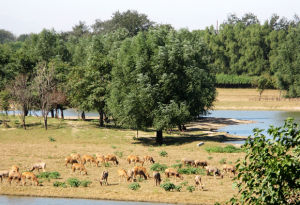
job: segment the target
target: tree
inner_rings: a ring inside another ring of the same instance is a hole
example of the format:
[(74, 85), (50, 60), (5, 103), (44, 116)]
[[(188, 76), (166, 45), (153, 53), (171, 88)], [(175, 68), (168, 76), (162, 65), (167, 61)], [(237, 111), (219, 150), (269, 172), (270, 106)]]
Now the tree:
[(115, 12), (110, 20), (104, 21), (97, 19), (95, 23), (92, 27), (94, 31), (94, 33), (99, 33), (103, 34), (115, 31), (119, 29), (123, 28), (128, 30), (130, 36), (132, 36), (136, 35), (139, 31), (143, 31), (147, 30), (155, 24), (149, 20), (146, 14), (139, 14), (137, 11), (133, 10), (127, 10), (127, 11), (120, 13), (119, 11)]
[(300, 140), (300, 135), (299, 124), (294, 123), (292, 119), (287, 119), (283, 127), (275, 127), (271, 126), (268, 130), (268, 134), (273, 138), (269, 139), (260, 132), (263, 130), (254, 129), (254, 137), (249, 137), (243, 146), (246, 153), (246, 157), (237, 163), (238, 175), (235, 179), (239, 192), (239, 194), (231, 199), (231, 204), (297, 204), (299, 200), (300, 174), (300, 164), (299, 160), (300, 152), (299, 146)]
[(38, 108), (41, 110), (44, 121), (44, 125), (46, 130), (48, 129), (47, 118), (48, 120), (48, 115), (52, 107), (54, 101), (53, 94), (56, 89), (55, 80), (55, 69), (53, 65), (49, 67), (48, 67), (46, 63), (45, 62), (43, 63), (39, 63), (37, 67), (37, 74), (34, 80), (34, 90), (36, 91), (38, 99)]
[(214, 76), (208, 65), (210, 59), (205, 44), (198, 38), (196, 33), (191, 33), (185, 29), (178, 32), (168, 26), (160, 26), (147, 32), (141, 32), (136, 36), (131, 39), (126, 39), (122, 44), (117, 61), (112, 70), (112, 80), (110, 88), (110, 96), (108, 99), (108, 106), (113, 116), (121, 125), (137, 129), (148, 127), (154, 127), (157, 132), (156, 142), (161, 144), (163, 139), (161, 134), (163, 130), (175, 125), (181, 125), (205, 112), (211, 107), (215, 97)]
[(5, 112), (6, 116), (8, 113), (8, 111), (10, 107), (10, 95), (8, 91), (4, 90), (0, 92), (0, 110)]
[(72, 26), (72, 30), (71, 34), (78, 38), (83, 36), (89, 34), (89, 28), (86, 24), (85, 22), (79, 21), (79, 23), (73, 27)]
[(1, 44), (12, 41), (15, 41), (15, 36), (10, 32), (3, 29), (0, 29), (0, 42)]
[(19, 110), (21, 114), (20, 113), (23, 128), (26, 129), (26, 125), (25, 120), (33, 100), (32, 89), (30, 82), (30, 78), (25, 74), (19, 74), (12, 83), (9, 87), (9, 89), (12, 101), (14, 104), (15, 109)]

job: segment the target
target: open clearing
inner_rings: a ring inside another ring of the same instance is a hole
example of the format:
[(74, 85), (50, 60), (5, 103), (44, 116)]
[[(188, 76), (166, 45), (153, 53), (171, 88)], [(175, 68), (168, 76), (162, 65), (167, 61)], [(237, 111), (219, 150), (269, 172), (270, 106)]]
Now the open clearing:
[[(224, 203), (237, 191), (233, 189), (232, 178), (226, 176), (222, 179), (211, 176), (201, 176), (205, 187), (204, 191), (198, 190), (191, 193), (186, 190), (186, 186), (183, 187), (181, 192), (172, 191), (168, 193), (159, 187), (155, 187), (153, 179), (140, 182), (141, 188), (135, 192), (128, 188), (129, 182), (120, 182), (116, 172), (120, 168), (128, 169), (134, 167), (126, 162), (127, 155), (133, 154), (141, 156), (148, 155), (152, 156), (156, 162), (170, 166), (179, 162), (183, 158), (207, 160), (210, 165), (221, 168), (220, 160), (225, 158), (228, 163), (234, 163), (238, 158), (242, 157), (244, 153), (208, 153), (204, 148), (208, 146), (226, 146), (221, 141), (238, 139), (236, 137), (228, 136), (224, 133), (218, 133), (214, 131), (217, 127), (240, 123), (249, 123), (228, 119), (219, 119), (211, 118), (205, 121), (194, 122), (187, 126), (188, 130), (182, 133), (175, 131), (170, 134), (164, 133), (165, 146), (155, 146), (154, 142), (155, 131), (139, 131), (139, 139), (135, 139), (136, 131), (131, 130), (108, 128), (99, 128), (96, 121), (85, 121), (49, 119), (49, 130), (45, 131), (41, 124), (41, 118), (27, 117), (28, 131), (17, 127), (19, 119), (10, 117), (10, 128), (0, 128), (0, 147), (2, 158), (0, 165), (0, 170), (8, 169), (15, 164), (20, 166), (21, 171), (26, 171), (34, 162), (43, 161), (47, 163), (47, 171), (58, 171), (61, 175), (61, 183), (71, 177), (75, 177), (81, 180), (89, 180), (93, 183), (88, 187), (70, 188), (57, 188), (53, 186), (54, 178), (50, 181), (44, 180), (41, 186), (19, 186), (14, 183), (10, 186), (6, 181), (0, 185), (0, 194), (36, 196), (67, 197), (98, 199), (127, 200), (178, 203), (211, 204), (217, 202)], [(64, 158), (72, 153), (87, 154), (93, 155), (97, 153), (118, 155), (120, 164), (118, 166), (112, 165), (108, 167), (91, 167), (88, 163), (86, 167), (89, 175), (85, 176), (72, 172), (69, 164), (67, 169), (64, 164)], [(98, 181), (103, 170), (109, 170), (109, 186), (100, 186)], [(186, 181), (190, 185), (194, 185), (194, 175), (184, 175), (184, 181), (171, 179), (176, 185)], [(158, 154), (163, 150), (168, 153), (168, 157), (163, 157)], [(147, 171), (152, 175), (150, 164), (146, 164)], [(200, 147), (195, 145), (203, 140), (206, 144)], [(55, 138), (54, 143), (49, 138)], [(162, 177), (164, 182), (165, 178), (163, 173)]]

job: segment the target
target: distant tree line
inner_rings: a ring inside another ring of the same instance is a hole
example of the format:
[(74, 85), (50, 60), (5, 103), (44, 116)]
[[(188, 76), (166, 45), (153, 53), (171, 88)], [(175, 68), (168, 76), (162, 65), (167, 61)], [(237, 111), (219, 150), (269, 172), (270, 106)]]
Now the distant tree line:
[(288, 20), (274, 15), (262, 25), (253, 14), (246, 14), (242, 18), (232, 15), (217, 29), (212, 26), (204, 30), (189, 31), (185, 29), (176, 30), (170, 25), (160, 25), (153, 22), (145, 15), (131, 10), (124, 12), (115, 12), (110, 20), (103, 21), (98, 19), (91, 27), (82, 22), (73, 27), (72, 31), (59, 33), (54, 30), (45, 29), (37, 34), (24, 34), (17, 37), (5, 30), (0, 30), (0, 110), (7, 111), (11, 104), (22, 113), (22, 125), (26, 129), (25, 119), (30, 109), (41, 110), (46, 130), (48, 113), (57, 118), (59, 109), (63, 119), (63, 110), (69, 107), (79, 110), (84, 120), (86, 111), (97, 111), (99, 115), (99, 126), (103, 126), (109, 120), (120, 126), (132, 128), (137, 130), (152, 127), (157, 130), (157, 141), (161, 143), (163, 130), (176, 126), (180, 129), (184, 128), (185, 123), (205, 113), (211, 108), (216, 95), (215, 85), (222, 87), (256, 87), (261, 89), (274, 88), (287, 91), (287, 97), (300, 97), (300, 73), (298, 56), (300, 52), (300, 36), (299, 19)]

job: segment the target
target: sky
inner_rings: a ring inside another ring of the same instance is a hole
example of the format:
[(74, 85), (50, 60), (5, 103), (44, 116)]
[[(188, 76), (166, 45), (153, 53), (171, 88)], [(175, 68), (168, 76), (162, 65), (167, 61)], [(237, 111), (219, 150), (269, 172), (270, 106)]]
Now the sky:
[(177, 29), (186, 28), (190, 30), (199, 29), (204, 29), (208, 26), (212, 25), (216, 26), (217, 22), (221, 23), (225, 20), (229, 14), (235, 14), (240, 17), (246, 13), (250, 12), (255, 14), (262, 23), (268, 19), (275, 13), (282, 17), (284, 16), (291, 20), (296, 13), (300, 16), (300, 0), (146, 0), (52, 0), (0, 0), (0, 29), (5, 29), (17, 35), (28, 33), (39, 33), (43, 28), (50, 29), (54, 29), (59, 32), (62, 31), (70, 31), (74, 25), (78, 24), (79, 21), (83, 21), (88, 25), (92, 25), (96, 19), (106, 20), (110, 19), (113, 13), (117, 11), (123, 12), (129, 9), (134, 10), (147, 15), (149, 19), (157, 23), (170, 24)]

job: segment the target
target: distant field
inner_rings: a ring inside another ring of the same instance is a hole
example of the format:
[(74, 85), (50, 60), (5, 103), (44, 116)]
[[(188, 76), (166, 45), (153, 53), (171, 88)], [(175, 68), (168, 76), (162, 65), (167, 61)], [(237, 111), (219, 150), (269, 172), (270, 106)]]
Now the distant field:
[(260, 100), (259, 97), (259, 92), (255, 89), (227, 89), (219, 88), (217, 90), (218, 94), (216, 102), (213, 104), (215, 105), (214, 109), (222, 109), (245, 110), (281, 110), (300, 111), (300, 98), (287, 99), (282, 97), (284, 93), (277, 90), (265, 90), (262, 95)]
[[(208, 153), (205, 148), (213, 146), (226, 146), (219, 142), (219, 139), (227, 139), (219, 133), (211, 133), (207, 122), (203, 129), (194, 122), (192, 131), (183, 133), (179, 133), (175, 131), (171, 134), (163, 134), (167, 138), (166, 145), (162, 146), (155, 146), (151, 145), (154, 139), (155, 132), (151, 131), (145, 132), (139, 132), (140, 136), (140, 140), (134, 139), (136, 131), (110, 128), (97, 128), (97, 121), (87, 121), (66, 120), (62, 121), (55, 119), (49, 119), (50, 126), (48, 132), (43, 129), (39, 118), (33, 117), (28, 117), (28, 121), (29, 125), (26, 131), (21, 128), (17, 128), (19, 119), (10, 117), (10, 122), (11, 128), (4, 128), (0, 127), (0, 143), (1, 157), (0, 170), (8, 169), (15, 164), (20, 166), (21, 171), (28, 170), (30, 165), (40, 160), (47, 163), (47, 171), (58, 171), (61, 175), (61, 179), (57, 180), (62, 182), (71, 177), (76, 177), (81, 180), (91, 180), (93, 183), (87, 188), (82, 187), (76, 188), (57, 188), (53, 186), (54, 179), (50, 181), (44, 180), (43, 186), (18, 186), (14, 184), (11, 187), (6, 181), (0, 185), (0, 194), (39, 196), (70, 197), (100, 199), (126, 200), (149, 201), (176, 203), (211, 204), (218, 202), (222, 203), (228, 200), (236, 191), (233, 187), (231, 178), (226, 175), (224, 179), (216, 178), (215, 180), (213, 176), (203, 176), (203, 182), (205, 186), (205, 191), (197, 190), (191, 193), (186, 190), (186, 186), (183, 187), (181, 192), (167, 192), (159, 187), (155, 187), (153, 179), (140, 182), (141, 188), (137, 191), (133, 191), (128, 188), (129, 183), (125, 182), (120, 183), (116, 172), (120, 168), (128, 169), (134, 167), (126, 162), (126, 157), (130, 154), (135, 154), (140, 156), (149, 155), (153, 156), (156, 162), (170, 166), (178, 163), (183, 158), (207, 160), (209, 164), (220, 168), (222, 162), (233, 163), (244, 154), (242, 153)], [(83, 176), (76, 172), (72, 174), (70, 164), (67, 169), (64, 165), (64, 158), (72, 153), (89, 154), (93, 155), (97, 153), (107, 154), (114, 153), (118, 156), (121, 164), (117, 167), (113, 165), (109, 167), (93, 167), (87, 165), (88, 176)], [(109, 170), (109, 186), (100, 186), (97, 180), (104, 169)], [(194, 185), (194, 175), (184, 175), (184, 181), (171, 179), (176, 185), (186, 181), (188, 185)], [(163, 157), (158, 154), (163, 150), (168, 153), (168, 157)], [(195, 145), (201, 141), (205, 141), (205, 145), (198, 147)], [(152, 175), (149, 164), (146, 164), (147, 171)], [(162, 175), (164, 181), (166, 176)], [(55, 140), (52, 143), (50, 139)]]

